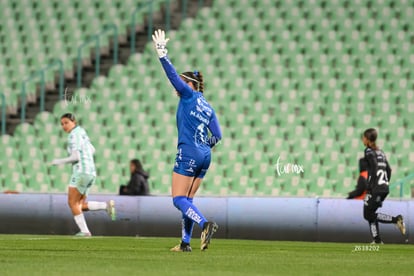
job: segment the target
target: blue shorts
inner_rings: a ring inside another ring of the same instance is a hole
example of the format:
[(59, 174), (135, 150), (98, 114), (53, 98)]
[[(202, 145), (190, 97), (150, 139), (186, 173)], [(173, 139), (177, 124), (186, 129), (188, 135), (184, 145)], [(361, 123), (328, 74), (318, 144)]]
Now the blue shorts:
[(204, 152), (200, 151), (188, 150), (184, 150), (183, 148), (179, 148), (176, 157), (175, 161), (175, 165), (173, 171), (181, 175), (197, 178), (203, 178), (205, 175), (210, 165), (211, 159), (211, 152), (209, 151)]

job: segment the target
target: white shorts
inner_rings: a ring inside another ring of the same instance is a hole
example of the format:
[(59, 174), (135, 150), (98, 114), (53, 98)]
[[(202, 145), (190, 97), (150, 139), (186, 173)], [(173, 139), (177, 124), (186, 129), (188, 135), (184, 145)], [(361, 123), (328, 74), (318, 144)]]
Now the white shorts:
[(91, 186), (95, 183), (96, 177), (97, 176), (89, 174), (81, 173), (73, 173), (70, 182), (69, 187), (74, 187), (83, 195), (88, 195), (89, 190)]

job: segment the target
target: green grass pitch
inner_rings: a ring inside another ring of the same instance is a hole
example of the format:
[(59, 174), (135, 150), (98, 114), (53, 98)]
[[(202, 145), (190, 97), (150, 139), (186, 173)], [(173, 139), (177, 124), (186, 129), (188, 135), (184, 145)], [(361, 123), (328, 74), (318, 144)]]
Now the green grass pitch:
[(385, 245), (373, 246), (357, 243), (327, 243), (237, 240), (213, 239), (208, 250), (204, 252), (199, 251), (199, 239), (192, 240), (193, 253), (169, 252), (169, 248), (177, 244), (180, 239), (174, 238), (97, 237), (87, 238), (77, 238), (66, 236), (0, 235), (0, 275), (164, 275), (328, 275), (413, 275), (414, 245)]

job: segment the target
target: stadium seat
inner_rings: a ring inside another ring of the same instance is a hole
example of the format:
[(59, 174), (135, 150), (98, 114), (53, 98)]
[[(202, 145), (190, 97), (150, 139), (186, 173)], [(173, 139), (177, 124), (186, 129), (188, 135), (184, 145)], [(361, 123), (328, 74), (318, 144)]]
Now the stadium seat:
[[(8, 106), (16, 108), (17, 103), (23, 81), (29, 77), (31, 73), (44, 67), (54, 58), (62, 59), (65, 70), (73, 71), (73, 62), (77, 59), (78, 46), (90, 36), (102, 31), (106, 24), (116, 24), (119, 34), (125, 34), (131, 21), (132, 13), (142, 1), (121, 1), (116, 4), (111, 1), (103, 1), (95, 3), (94, 1), (63, 1), (53, 4), (48, 1), (42, 1), (34, 3), (23, 1), (12, 0), (0, 3), (0, 24), (7, 27), (0, 29), (0, 39), (5, 42), (0, 53), (4, 58), (0, 59), (0, 68), (4, 68), (8, 76), (7, 81), (0, 81), (0, 91), (5, 92)], [(148, 4), (137, 12), (136, 23), (142, 22), (144, 12), (148, 11)], [(101, 37), (101, 47), (108, 47), (110, 32)], [(90, 56), (90, 51), (94, 46), (91, 42), (82, 52), (84, 58)], [(53, 83), (54, 79), (53, 71), (49, 69), (46, 73), (46, 82)], [(163, 0), (151, 1), (154, 11), (158, 11)], [(34, 100), (34, 83), (29, 83), (33, 87), (27, 90), (28, 97)]]
[(27, 191), (27, 187), (25, 175), (23, 174), (23, 170), (20, 164), (17, 159), (8, 159), (7, 164), (5, 161), (2, 171), (0, 181), (1, 179), (2, 188), (6, 191), (24, 192)]

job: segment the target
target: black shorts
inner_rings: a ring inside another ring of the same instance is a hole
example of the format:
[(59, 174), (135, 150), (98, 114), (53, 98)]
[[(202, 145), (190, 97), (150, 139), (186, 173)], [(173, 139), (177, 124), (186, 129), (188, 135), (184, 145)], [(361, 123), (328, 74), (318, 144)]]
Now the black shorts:
[(364, 200), (364, 208), (375, 210), (383, 206), (382, 205), (382, 204), (386, 197), (387, 197), (388, 193), (367, 193)]

